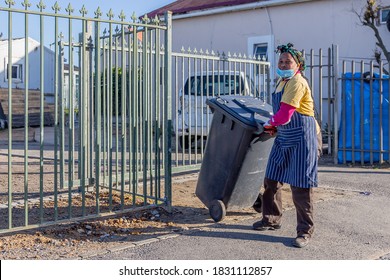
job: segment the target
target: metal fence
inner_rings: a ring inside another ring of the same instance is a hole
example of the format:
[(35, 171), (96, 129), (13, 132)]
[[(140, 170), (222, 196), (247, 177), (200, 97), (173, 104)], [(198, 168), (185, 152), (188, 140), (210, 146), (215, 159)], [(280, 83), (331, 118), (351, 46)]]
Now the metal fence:
[[(205, 145), (213, 115), (206, 104), (207, 99), (226, 94), (247, 95), (253, 95), (269, 103), (272, 91), (276, 81), (270, 73), (270, 63), (251, 57), (246, 57), (240, 54), (222, 54), (199, 50), (188, 50), (182, 49), (181, 53), (172, 53), (173, 103), (173, 128), (174, 137), (173, 142), (172, 165), (173, 172), (179, 172), (199, 169), (205, 149)], [(337, 136), (337, 132), (334, 128), (337, 121), (335, 113), (337, 99), (338, 77), (337, 79), (338, 51), (337, 46), (332, 46), (325, 51), (321, 49), (317, 52), (313, 50), (305, 53), (307, 68), (304, 74), (307, 78), (312, 89), (319, 120), (322, 129), (324, 152), (331, 155), (337, 147), (335, 140)]]
[(358, 62), (352, 61), (342, 61), (341, 90), (341, 102), (340, 120), (338, 140), (338, 149), (335, 156), (338, 163), (366, 164), (381, 164), (385, 162), (389, 162), (390, 151), (389, 147), (390, 143), (389, 134), (390, 129), (389, 114), (390, 105), (389, 100), (389, 75), (385, 73), (385, 69), (383, 63), (375, 66), (374, 61), (368, 62), (362, 61)]
[[(0, 42), (6, 66), (0, 73), (8, 81), (7, 86), (0, 91), (1, 104), (8, 121), (8, 130), (0, 131), (0, 233), (57, 223), (107, 215), (119, 212), (131, 211), (135, 208), (171, 204), (171, 129), (171, 95), (169, 90), (171, 83), (171, 15), (167, 13), (163, 22), (158, 19), (138, 18), (134, 15), (127, 21), (124, 12), (115, 17), (111, 10), (104, 16), (100, 8), (93, 12), (94, 16), (89, 17), (84, 5), (77, 15), (70, 4), (64, 10), (56, 3), (51, 8), (54, 12), (46, 12), (42, 1), (37, 5), (38, 10), (31, 9), (29, 1), (22, 2), (23, 8), (14, 7), (14, 1), (6, 1), (7, 7), (0, 6), (0, 19), (2, 26), (7, 27)], [(33, 124), (31, 112), (34, 108), (39, 112), (39, 124)], [(53, 119), (52, 126), (44, 120), (47, 115)], [(19, 126), (14, 125), (20, 116), (24, 116)]]
[[(351, 163), (366, 164), (389, 162), (389, 76), (384, 74), (383, 65), (374, 66), (374, 62), (339, 61), (338, 46), (334, 45), (326, 49), (304, 51), (307, 67), (304, 73), (308, 80), (313, 93), (317, 116), (321, 126), (324, 153), (333, 157), (334, 163)], [(206, 99), (226, 94), (251, 94), (269, 102), (271, 92), (275, 82), (269, 72), (269, 63), (241, 55), (219, 54), (200, 51), (183, 49), (181, 53), (172, 53), (173, 103), (173, 143), (172, 164), (173, 172), (179, 172), (199, 169), (201, 164), (212, 116), (206, 104)]]
[(347, 164), (373, 165), (388, 162), (390, 153), (389, 144), (389, 76), (382, 61), (378, 66), (377, 62), (366, 60), (357, 61), (353, 60), (343, 61), (339, 59), (337, 46), (333, 46), (324, 53), (321, 49), (317, 52), (311, 50), (306, 56), (308, 67), (305, 74), (309, 79), (313, 92), (322, 128), (324, 148), (326, 153), (333, 156), (334, 163)]
[(172, 83), (173, 135), (172, 169), (174, 173), (199, 169), (205, 149), (206, 142), (212, 119), (212, 113), (206, 103), (207, 99), (225, 95), (250, 95), (261, 99), (265, 102), (269, 101), (270, 83), (270, 63), (254, 57), (247, 57), (241, 54), (219, 53), (200, 50), (186, 50), (182, 49), (182, 53), (172, 53)]
[[(136, 208), (171, 204), (171, 176), (176, 173), (198, 170), (201, 164), (213, 114), (206, 104), (206, 99), (226, 95), (250, 95), (270, 103), (270, 95), (275, 82), (268, 62), (238, 54), (220, 53), (191, 49), (176, 53), (171, 52), (171, 15), (166, 13), (165, 20), (132, 17), (128, 22), (123, 12), (116, 18), (110, 10), (105, 20), (99, 7), (91, 18), (83, 7), (76, 16), (70, 4), (63, 10), (56, 4), (51, 8), (55, 11), (47, 14), (42, 0), (38, 5), (38, 10), (31, 9), (29, 1), (23, 1), (23, 8), (14, 8), (14, 1), (6, 1), (8, 7), (0, 7), (0, 25), (8, 27), (0, 40), (0, 58), (6, 66), (0, 69), (0, 127), (4, 128), (4, 115), (7, 119), (8, 130), (0, 130), (0, 233), (130, 211)], [(305, 54), (308, 67), (305, 72), (312, 89), (322, 130), (325, 153), (334, 156), (335, 162), (360, 164), (389, 161), (389, 122), (389, 77), (383, 73), (383, 64), (376, 70), (373, 63), (343, 62), (340, 75), (337, 45), (324, 52), (311, 50)]]
[(304, 74), (308, 79), (313, 95), (316, 109), (316, 116), (321, 127), (323, 140), (323, 151), (325, 154), (332, 155), (337, 147), (336, 143), (337, 135), (337, 120), (338, 84), (338, 47), (334, 45), (326, 49), (304, 51), (307, 67)]

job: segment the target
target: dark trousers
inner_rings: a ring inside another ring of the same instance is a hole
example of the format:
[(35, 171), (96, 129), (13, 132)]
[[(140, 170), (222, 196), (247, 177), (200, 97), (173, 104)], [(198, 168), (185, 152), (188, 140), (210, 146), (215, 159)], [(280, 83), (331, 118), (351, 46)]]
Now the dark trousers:
[[(296, 209), (297, 221), (297, 236), (306, 236), (311, 237), (314, 231), (313, 210), (313, 188), (302, 188), (291, 186), (292, 198)], [(262, 211), (263, 215), (263, 221), (272, 225), (278, 225), (281, 223), (282, 213), (282, 201), (281, 190), (283, 183), (266, 178), (264, 180), (264, 185), (265, 189), (263, 195)]]

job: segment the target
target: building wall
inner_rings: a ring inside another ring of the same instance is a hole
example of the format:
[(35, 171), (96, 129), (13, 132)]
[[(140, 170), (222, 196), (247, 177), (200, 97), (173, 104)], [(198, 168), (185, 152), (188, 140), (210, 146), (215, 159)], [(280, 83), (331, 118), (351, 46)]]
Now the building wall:
[[(40, 89), (40, 43), (30, 38), (29, 37), (28, 47), (29, 63), (28, 67), (29, 71), (29, 89)], [(12, 44), (12, 63), (16, 65), (22, 65), (22, 80), (13, 80), (12, 88), (25, 88), (26, 85), (24, 77), (26, 68), (25, 63), (25, 39), (15, 39)], [(44, 50), (44, 93), (54, 93), (54, 52), (46, 48)], [(0, 88), (8, 88), (8, 81), (6, 77), (8, 60), (8, 41), (0, 41)]]
[[(195, 47), (217, 51), (226, 51), (248, 53), (250, 38), (270, 36), (275, 46), (292, 41), (297, 48), (308, 50), (313, 49), (326, 48), (334, 44), (339, 45), (339, 56), (343, 59), (372, 59), (376, 41), (372, 30), (367, 27), (362, 26), (354, 10), (360, 14), (362, 7), (366, 4), (366, 0), (324, 0), (271, 7), (267, 8), (206, 16), (173, 20), (173, 51), (179, 51), (183, 45), (186, 49)], [(386, 44), (390, 46), (390, 35), (384, 24), (378, 27)], [(390, 0), (381, 0), (382, 6), (390, 6)]]
[[(274, 51), (276, 46), (290, 42), (294, 44), (298, 49), (305, 49), (308, 53), (312, 50), (317, 54), (322, 48), (324, 57), (323, 63), (327, 63), (328, 48), (334, 45), (338, 45), (340, 64), (338, 75), (341, 75), (341, 64), (343, 60), (350, 61), (373, 60), (374, 52), (377, 48), (374, 33), (371, 29), (362, 25), (356, 13), (360, 14), (367, 0), (319, 0), (308, 2), (277, 6), (259, 9), (242, 11), (198, 17), (179, 19), (173, 19), (173, 51), (179, 51), (183, 46), (185, 50), (189, 48), (206, 49), (215, 51), (248, 54), (252, 55), (254, 43), (269, 42), (268, 59), (271, 63), (271, 78), (276, 79), (275, 68), (277, 61), (277, 56)], [(326, 100), (331, 92), (328, 83), (327, 71), (322, 74), (323, 81), (320, 88), (319, 79), (316, 75), (311, 86), (318, 106), (320, 102), (319, 92), (321, 91), (323, 106), (322, 116), (325, 124), (328, 117), (328, 105)], [(384, 23), (378, 27), (386, 46), (390, 46), (390, 34)], [(390, 7), (390, 0), (381, 0), (382, 7)]]

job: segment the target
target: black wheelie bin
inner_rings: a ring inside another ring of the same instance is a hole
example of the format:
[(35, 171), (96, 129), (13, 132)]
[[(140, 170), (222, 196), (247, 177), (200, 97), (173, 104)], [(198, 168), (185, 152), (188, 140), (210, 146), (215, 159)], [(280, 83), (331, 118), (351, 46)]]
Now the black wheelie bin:
[(265, 123), (272, 115), (272, 107), (256, 97), (231, 95), (209, 99), (205, 102), (213, 112), (213, 118), (207, 140), (196, 189), (196, 195), (209, 210), (211, 218), (216, 222), (220, 221), (226, 216), (226, 209), (233, 210), (239, 210), (252, 206), (258, 197), (260, 188), (263, 183), (266, 166), (274, 138), (262, 130), (261, 124)]

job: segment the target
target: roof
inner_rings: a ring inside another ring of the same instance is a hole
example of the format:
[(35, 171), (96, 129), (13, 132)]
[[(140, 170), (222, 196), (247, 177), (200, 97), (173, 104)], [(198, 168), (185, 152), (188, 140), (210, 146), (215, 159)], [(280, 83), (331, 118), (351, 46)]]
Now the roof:
[[(14, 41), (19, 40), (24, 40), (24, 37), (20, 37), (19, 38), (15, 38), (11, 39)], [(3, 38), (5, 39), (0, 39), (0, 42), (8, 42), (8, 38)]]
[[(30, 46), (40, 47), (40, 42), (36, 40), (31, 37), (28, 37), (28, 41)], [(20, 37), (16, 38), (12, 38), (12, 44), (16, 43), (20, 43), (19, 44), (25, 40), (25, 37)], [(8, 47), (9, 42), (7, 37), (7, 39), (0, 39), (0, 46), (3, 47)], [(49, 48), (50, 47), (44, 46), (44, 50), (50, 53), (54, 54), (54, 51)]]
[(215, 8), (231, 6), (235, 6), (245, 4), (257, 2), (265, 2), (269, 0), (177, 0), (177, 1), (157, 9), (151, 12), (147, 13), (149, 18), (153, 17), (156, 15), (163, 15), (166, 11), (170, 11), (174, 14), (182, 14), (194, 11), (205, 10)]

